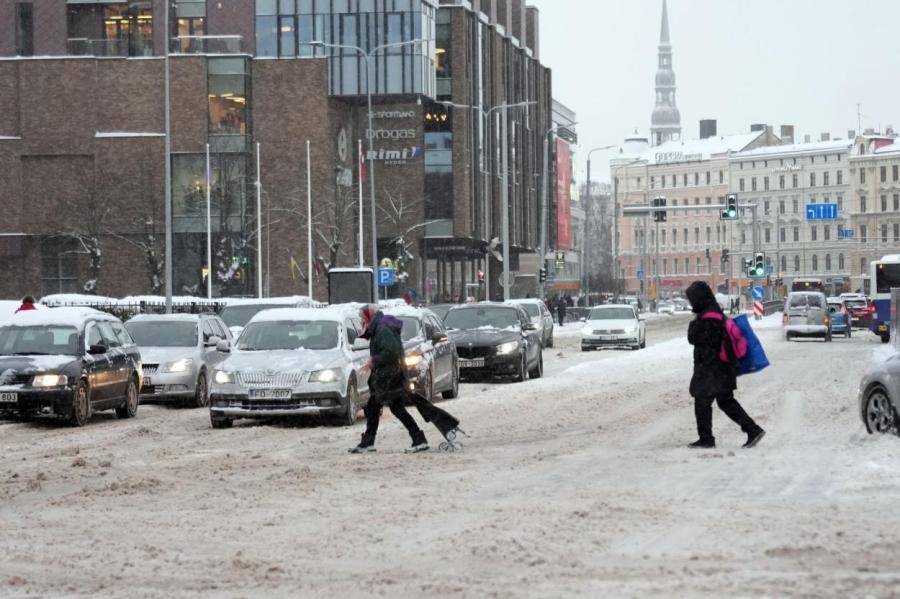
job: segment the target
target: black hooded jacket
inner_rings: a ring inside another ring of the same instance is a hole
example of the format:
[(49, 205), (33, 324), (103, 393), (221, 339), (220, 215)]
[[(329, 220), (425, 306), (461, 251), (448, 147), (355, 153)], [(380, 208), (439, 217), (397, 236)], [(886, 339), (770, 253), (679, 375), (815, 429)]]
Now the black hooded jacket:
[(706, 283), (698, 282), (693, 284), (687, 289), (686, 294), (696, 316), (689, 326), (688, 333), (688, 342), (694, 346), (694, 371), (690, 386), (690, 394), (694, 397), (717, 397), (733, 391), (737, 388), (737, 379), (734, 365), (723, 362), (718, 356), (724, 339), (727, 334), (723, 320), (702, 318), (706, 312), (722, 312), (712, 291)]
[(366, 330), (360, 337), (369, 340), (372, 370), (368, 381), (372, 396), (370, 401), (386, 404), (401, 398), (404, 393), (405, 376), (401, 365), (404, 355), (404, 349), (401, 336), (402, 328), (402, 322), (396, 318), (379, 311), (372, 318)]

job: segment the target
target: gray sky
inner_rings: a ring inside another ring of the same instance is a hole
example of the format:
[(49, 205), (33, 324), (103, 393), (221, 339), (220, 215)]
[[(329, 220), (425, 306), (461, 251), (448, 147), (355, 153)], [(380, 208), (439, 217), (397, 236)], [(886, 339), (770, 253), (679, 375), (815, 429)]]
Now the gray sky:
[[(900, 127), (900, 0), (669, 0), (668, 4), (678, 106), (682, 116), (682, 138), (698, 138), (700, 118), (717, 118), (719, 134), (748, 132), (751, 122), (775, 125), (793, 124), (800, 142), (807, 133), (816, 141), (822, 131), (846, 139), (848, 129), (857, 129), (857, 103), (861, 103), (862, 128)], [(619, 142), (636, 130), (648, 137), (654, 90), (662, 0), (530, 0), (541, 12), (541, 59), (554, 73), (554, 96), (578, 113), (580, 141), (579, 162), (582, 171), (587, 149)], [(609, 180), (607, 157), (594, 153), (594, 179)]]

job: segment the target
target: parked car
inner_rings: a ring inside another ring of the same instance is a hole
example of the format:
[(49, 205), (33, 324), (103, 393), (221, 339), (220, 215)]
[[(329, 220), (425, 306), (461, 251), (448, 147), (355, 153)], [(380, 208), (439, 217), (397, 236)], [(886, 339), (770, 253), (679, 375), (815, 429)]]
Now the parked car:
[(151, 315), (137, 315), (125, 323), (125, 327), (138, 346), (142, 357), (143, 382), (140, 392), (141, 400), (174, 401), (185, 402), (194, 407), (207, 407), (209, 403), (209, 375), (227, 355), (216, 348), (221, 341), (232, 342), (232, 336), (224, 322), (215, 314), (185, 314)]
[(675, 315), (675, 304), (670, 302), (660, 302), (657, 307), (657, 313), (661, 315), (665, 314), (668, 315)]
[(832, 341), (831, 320), (825, 295), (820, 292), (792, 292), (786, 297), (783, 315), (783, 327), (785, 339), (789, 341), (795, 338), (804, 337), (820, 337), (826, 342)]
[[(519, 305), (526, 311), (532, 323), (536, 325), (541, 333), (543, 347), (551, 349), (554, 345), (554, 332), (555, 324), (553, 316), (547, 308), (545, 303), (539, 299), (530, 299), (524, 299), (512, 300), (512, 303)], [(574, 311), (574, 308), (569, 309)]]
[(220, 316), (227, 326), (235, 339), (240, 336), (242, 330), (255, 315), (264, 310), (283, 308), (299, 308), (318, 307), (317, 303), (304, 296), (292, 296), (290, 297), (282, 297), (258, 299), (229, 298), (226, 302), (226, 306), (222, 309)]
[(872, 325), (875, 308), (865, 295), (859, 294), (843, 294), (839, 297), (846, 305), (851, 317), (852, 328), (870, 329)]
[(691, 305), (687, 300), (680, 298), (673, 300), (673, 303), (677, 312), (691, 312)]
[(404, 326), (401, 333), (405, 352), (404, 360), (412, 390), (431, 400), (439, 394), (446, 399), (458, 398), (459, 390), (459, 373), (458, 358), (455, 345), (449, 336), (442, 322), (430, 310), (407, 307), (399, 307), (385, 310), (385, 312), (399, 319)]
[(604, 348), (629, 348), (633, 350), (638, 350), (646, 347), (646, 331), (645, 324), (634, 306), (625, 304), (610, 304), (594, 307), (589, 314), (585, 321), (581, 336), (581, 351)]
[(0, 326), (0, 414), (15, 414), (21, 416), (50, 416), (66, 419), (74, 426), (84, 426), (90, 419), (93, 412), (115, 409), (118, 418), (132, 418), (137, 414), (141, 379), (141, 357), (137, 347), (118, 318), (89, 308), (55, 308), (37, 311), (21, 312), (6, 320)]
[(446, 315), (449, 310), (457, 304), (436, 304), (427, 307), (442, 321)]
[(900, 353), (894, 353), (890, 358), (871, 367), (863, 376), (860, 383), (858, 395), (859, 412), (862, 420), (870, 434), (879, 433), (889, 433), (896, 434), (900, 433), (898, 415), (898, 408), (900, 408)]
[(543, 364), (541, 334), (522, 307), (514, 304), (485, 302), (453, 307), (443, 321), (455, 343), (459, 357), (460, 374), (462, 378), (477, 376), (511, 376), (517, 381), (525, 381), (529, 375), (533, 378), (543, 377)]
[(827, 299), (831, 322), (831, 329), (832, 335), (837, 334), (841, 334), (846, 338), (851, 338), (852, 332), (851, 317), (846, 305), (839, 297), (833, 297)]
[(357, 412), (368, 400), (368, 343), (357, 337), (363, 332), (358, 312), (342, 307), (311, 309), (273, 309), (263, 311), (252, 318), (232, 348), (223, 340), (218, 349), (230, 354), (214, 371), (211, 384), (210, 417), (213, 428), (229, 428), (236, 419), (247, 418), (264, 419), (314, 415), (329, 417), (342, 424), (349, 425), (355, 422)]

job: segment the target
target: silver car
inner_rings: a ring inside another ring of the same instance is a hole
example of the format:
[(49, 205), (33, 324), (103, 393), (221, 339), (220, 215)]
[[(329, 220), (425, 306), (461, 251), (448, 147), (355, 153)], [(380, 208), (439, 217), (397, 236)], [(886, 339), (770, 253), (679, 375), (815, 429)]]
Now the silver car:
[(859, 411), (861, 418), (869, 433), (898, 433), (898, 406), (900, 406), (900, 353), (895, 352), (889, 359), (870, 368), (863, 377), (859, 386), (858, 399)]
[(785, 302), (783, 314), (783, 327), (785, 339), (789, 341), (799, 337), (820, 337), (826, 342), (832, 341), (831, 319), (825, 295), (820, 292), (791, 292)]
[(318, 303), (305, 296), (290, 296), (288, 297), (260, 298), (227, 298), (225, 307), (221, 310), (221, 317), (228, 327), (234, 338), (239, 337), (244, 326), (258, 313), (265, 310), (281, 308), (298, 308), (321, 307)]
[[(354, 424), (358, 410), (368, 401), (368, 342), (358, 338), (363, 329), (357, 311), (343, 307), (271, 309), (263, 311), (252, 318), (231, 350), (228, 358), (219, 365), (212, 378), (210, 416), (213, 428), (229, 428), (236, 419), (248, 418), (263, 419), (309, 415), (327, 416), (344, 425)], [(230, 349), (221, 343), (220, 347), (224, 352)]]
[(537, 326), (541, 333), (542, 347), (551, 349), (554, 345), (554, 329), (555, 325), (553, 316), (547, 308), (542, 300), (528, 298), (512, 300), (510, 302), (520, 305), (526, 312), (532, 323)]
[(230, 343), (233, 338), (222, 320), (214, 314), (170, 314), (166, 315), (139, 315), (125, 323), (125, 327), (139, 348), (143, 365), (143, 381), (140, 392), (141, 400), (172, 401), (184, 402), (193, 407), (205, 407), (209, 405), (209, 385), (210, 373), (228, 355), (216, 348), (221, 342)]

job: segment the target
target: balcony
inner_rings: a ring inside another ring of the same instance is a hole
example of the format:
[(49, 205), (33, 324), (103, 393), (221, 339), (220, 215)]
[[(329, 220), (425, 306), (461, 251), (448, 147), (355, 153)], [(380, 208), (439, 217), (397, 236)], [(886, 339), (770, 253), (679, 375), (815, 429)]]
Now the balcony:
[(199, 55), (220, 54), (242, 54), (242, 36), (238, 35), (189, 35), (187, 36), (179, 36), (172, 38), (170, 50), (173, 54)]
[[(69, 55), (80, 56), (111, 57), (125, 57), (129, 56), (129, 43), (127, 39), (100, 39), (78, 38), (67, 38), (67, 51)], [(146, 55), (152, 54), (152, 47), (151, 47)]]

